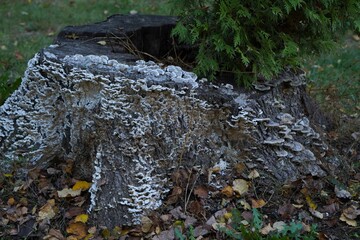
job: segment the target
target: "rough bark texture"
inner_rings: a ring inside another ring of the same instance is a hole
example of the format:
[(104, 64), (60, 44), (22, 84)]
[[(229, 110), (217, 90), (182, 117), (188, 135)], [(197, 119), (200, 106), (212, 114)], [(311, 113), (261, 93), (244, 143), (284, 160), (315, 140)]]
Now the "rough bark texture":
[[(287, 70), (271, 83), (259, 83), (251, 90), (237, 89), (229, 84), (217, 85), (198, 79), (195, 74), (187, 72), (176, 66), (164, 66), (152, 62), (138, 61), (118, 45), (115, 53), (112, 40), (107, 36), (137, 36), (145, 50), (159, 57), (171, 48), (164, 43), (169, 42), (169, 33), (175, 21), (173, 17), (127, 16), (112, 16), (107, 21), (93, 25), (78, 27), (67, 27), (59, 34), (56, 44), (44, 49), (31, 59), (20, 87), (0, 108), (0, 163), (5, 170), (11, 161), (22, 158), (33, 164), (48, 164), (52, 161), (71, 159), (75, 161), (79, 178), (89, 178), (93, 181), (89, 210), (96, 221), (109, 226), (139, 223), (141, 216), (159, 207), (171, 187), (168, 178), (173, 169), (183, 166), (205, 170), (218, 164), (223, 174), (230, 174), (233, 164), (241, 162), (260, 171), (262, 177), (271, 179), (276, 184), (300, 178), (307, 175), (322, 176), (333, 174), (339, 162), (330, 152), (322, 137), (323, 119), (315, 116), (305, 91), (305, 77)], [(213, 186), (221, 188), (218, 179), (208, 178)], [(96, 43), (102, 40), (108, 41), (105, 46)]]

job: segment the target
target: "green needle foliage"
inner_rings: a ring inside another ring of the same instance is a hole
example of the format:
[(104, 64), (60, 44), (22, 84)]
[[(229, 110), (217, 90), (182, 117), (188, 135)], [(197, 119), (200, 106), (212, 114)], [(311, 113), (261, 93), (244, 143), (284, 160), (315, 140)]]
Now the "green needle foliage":
[(173, 31), (173, 35), (178, 38), (180, 42), (198, 47), (194, 71), (199, 75), (213, 80), (218, 73), (229, 72), (233, 73), (240, 83), (249, 84), (260, 76), (270, 79), (288, 66), (295, 68), (299, 67), (302, 55), (331, 49), (334, 45), (335, 33), (350, 28), (360, 31), (360, 1), (356, 0), (255, 0), (248, 1), (231, 0), (170, 0), (174, 13), (180, 17), (178, 24)]

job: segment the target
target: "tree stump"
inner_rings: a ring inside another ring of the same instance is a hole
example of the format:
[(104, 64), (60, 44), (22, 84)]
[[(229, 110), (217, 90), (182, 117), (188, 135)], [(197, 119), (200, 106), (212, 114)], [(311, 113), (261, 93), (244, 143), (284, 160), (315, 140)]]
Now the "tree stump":
[[(249, 169), (256, 169), (265, 180), (274, 186), (309, 175), (321, 177), (335, 173), (339, 162), (322, 135), (327, 123), (305, 92), (305, 75), (287, 70), (270, 82), (257, 82), (252, 89), (245, 90), (233, 85), (212, 83), (176, 66), (141, 60), (127, 51), (124, 40), (136, 46), (137, 50), (159, 58), (173, 49), (170, 32), (176, 21), (174, 17), (137, 15), (131, 16), (115, 15), (100, 23), (76, 27), (66, 27), (58, 36), (54, 44), (42, 50), (30, 60), (20, 87), (0, 108), (0, 163), (3, 169), (8, 169), (12, 161), (22, 159), (34, 165), (48, 165), (54, 162), (71, 159), (75, 162), (77, 178), (92, 180), (89, 210), (94, 220), (108, 226), (138, 224), (142, 216), (160, 207), (171, 188), (170, 174), (176, 169), (184, 167), (195, 169), (203, 174), (208, 174), (208, 184), (220, 189), (224, 184), (227, 176), (233, 174), (234, 165), (242, 163)], [(218, 167), (220, 174), (216, 179), (212, 178), (210, 168)]]

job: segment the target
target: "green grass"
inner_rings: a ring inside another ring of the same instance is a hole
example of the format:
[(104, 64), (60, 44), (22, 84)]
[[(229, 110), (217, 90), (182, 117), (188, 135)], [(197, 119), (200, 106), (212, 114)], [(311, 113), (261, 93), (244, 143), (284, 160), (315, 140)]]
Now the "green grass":
[(78, 25), (102, 21), (107, 17), (114, 14), (121, 13), (125, 14), (135, 9), (138, 13), (159, 14), (170, 14), (165, 0), (65, 0), (1, 0), (0, 7), (0, 14), (1, 18), (0, 25), (0, 105), (7, 98), (10, 93), (16, 89), (20, 82), (27, 65), (27, 61), (33, 57), (40, 49), (50, 44), (61, 29), (68, 25)]
[(331, 51), (332, 52), (313, 57), (309, 57), (305, 62), (305, 67), (310, 81), (308, 87), (310, 93), (322, 106), (327, 112), (333, 113), (337, 112), (340, 113), (355, 114), (360, 112), (360, 41), (353, 38), (352, 34), (348, 33), (348, 35), (343, 39), (340, 47)]

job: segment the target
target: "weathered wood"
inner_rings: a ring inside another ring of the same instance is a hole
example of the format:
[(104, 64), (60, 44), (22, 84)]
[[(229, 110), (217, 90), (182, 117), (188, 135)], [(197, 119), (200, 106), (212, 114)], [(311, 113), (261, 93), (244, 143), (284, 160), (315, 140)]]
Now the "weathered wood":
[[(286, 70), (270, 83), (259, 83), (249, 90), (239, 89), (229, 84), (216, 85), (202, 79), (198, 80), (195, 74), (187, 72), (176, 66), (164, 66), (151, 62), (139, 61), (120, 46), (114, 46), (116, 42), (108, 38), (109, 34), (116, 37), (135, 36), (136, 45), (156, 56), (160, 56), (170, 48), (169, 32), (175, 21), (173, 17), (131, 16), (117, 15), (104, 22), (93, 25), (65, 28), (59, 35), (55, 44), (44, 49), (31, 59), (20, 87), (0, 108), (0, 163), (5, 170), (12, 160), (22, 158), (33, 164), (43, 164), (70, 159), (75, 161), (77, 178), (92, 180), (90, 210), (94, 220), (109, 226), (139, 223), (140, 217), (159, 207), (171, 187), (168, 177), (172, 170), (183, 166), (205, 170), (217, 164), (224, 175), (231, 174), (233, 165), (241, 162), (251, 169), (256, 169), (274, 185), (310, 175), (319, 177), (334, 173), (339, 162), (332, 154), (322, 135), (324, 118), (313, 119), (314, 113), (305, 90), (305, 76)], [(108, 41), (104, 47), (96, 42), (103, 40)], [(208, 183), (220, 188), (219, 182)]]

